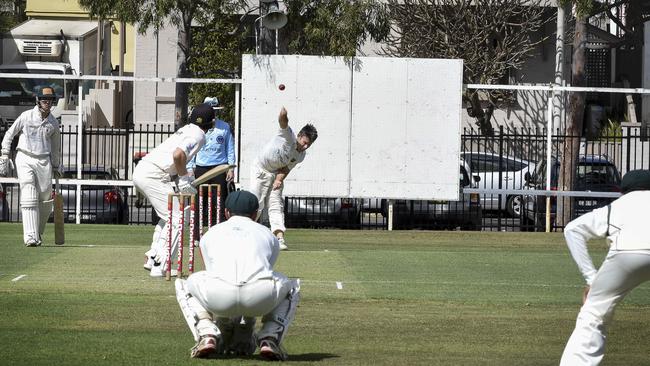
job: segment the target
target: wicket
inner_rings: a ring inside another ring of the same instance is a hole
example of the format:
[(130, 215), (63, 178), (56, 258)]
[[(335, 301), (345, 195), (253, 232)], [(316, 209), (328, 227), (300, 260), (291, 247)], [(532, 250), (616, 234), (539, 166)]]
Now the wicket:
[[(174, 206), (174, 199), (178, 199), (179, 218), (178, 216), (179, 237), (179, 241), (177, 261), (177, 275), (179, 279), (183, 276), (185, 211), (187, 203), (189, 204), (190, 214), (189, 218), (188, 261), (188, 274), (194, 273), (194, 266), (195, 246), (202, 236), (204, 227), (203, 222), (204, 192), (207, 188), (208, 229), (213, 226), (212, 208), (214, 199), (212, 191), (216, 189), (216, 219), (215, 225), (221, 222), (221, 188), (219, 184), (203, 184), (198, 187), (198, 207), (199, 213), (198, 238), (195, 237), (196, 224), (195, 217), (197, 208), (196, 201), (196, 196), (191, 194), (171, 193), (168, 196), (168, 216), (169, 220), (173, 220)], [(166, 243), (167, 247), (166, 273), (165, 277), (167, 281), (171, 281), (173, 225), (170, 221), (168, 228)]]

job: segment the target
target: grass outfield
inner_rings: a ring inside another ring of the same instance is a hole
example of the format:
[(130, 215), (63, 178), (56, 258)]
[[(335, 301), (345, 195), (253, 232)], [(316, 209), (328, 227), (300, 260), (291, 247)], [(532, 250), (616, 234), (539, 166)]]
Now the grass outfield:
[[(557, 365), (566, 340), (574, 326), (582, 289), (581, 278), (559, 233), (467, 233), (461, 232), (290, 230), (286, 236), (291, 250), (281, 254), (277, 269), (289, 276), (302, 278), (302, 301), (285, 343), (292, 365)], [(190, 360), (189, 349), (195, 344), (176, 304), (172, 282), (151, 278), (141, 269), (143, 254), (148, 247), (154, 227), (132, 226), (66, 225), (66, 246), (27, 248), (22, 245), (22, 225), (0, 223), (0, 365), (259, 365), (260, 359)], [(604, 365), (650, 365), (647, 342), (650, 338), (650, 284), (636, 289), (618, 310), (610, 334)], [(603, 242), (591, 243), (591, 253), (601, 260), (607, 250)], [(45, 243), (53, 242), (52, 225), (48, 225)]]

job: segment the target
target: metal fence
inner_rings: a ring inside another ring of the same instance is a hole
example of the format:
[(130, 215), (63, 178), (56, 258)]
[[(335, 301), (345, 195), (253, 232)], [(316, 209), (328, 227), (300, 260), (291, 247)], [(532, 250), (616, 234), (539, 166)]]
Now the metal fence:
[[(500, 127), (493, 136), (485, 136), (466, 128), (461, 137), (461, 162), (459, 171), (450, 171), (449, 174), (460, 174), (461, 185), (460, 200), (456, 202), (367, 199), (285, 197), (286, 226), (297, 227), (363, 229), (388, 229), (388, 215), (391, 210), (394, 229), (455, 229), (496, 231), (545, 230), (545, 224), (548, 216), (552, 229), (562, 228), (563, 217), (556, 217), (556, 197), (565, 194), (557, 189), (556, 177), (563, 171), (558, 161), (553, 161), (550, 180), (543, 177), (546, 164), (547, 146), (551, 146), (551, 156), (558, 157), (572, 141), (579, 141), (579, 154), (584, 161), (577, 175), (590, 173), (595, 177), (604, 165), (610, 168), (609, 173), (619, 177), (629, 170), (650, 168), (650, 148), (646, 134), (638, 127), (625, 126), (610, 135), (587, 141), (580, 137), (563, 135), (557, 130), (552, 137), (551, 144), (547, 145), (547, 130), (507, 129)], [(151, 224), (158, 220), (149, 204), (140, 198), (129, 183), (133, 170), (139, 159), (173, 133), (172, 126), (145, 125), (127, 129), (99, 128), (85, 128), (80, 131), (76, 126), (68, 126), (61, 131), (63, 161), (70, 178), (77, 178), (79, 170), (76, 164), (78, 151), (83, 156), (82, 179), (89, 179), (89, 184), (79, 191), (83, 199), (76, 203), (76, 185), (64, 186), (66, 220), (74, 222), (78, 213), (81, 222), (100, 222), (116, 224)], [(605, 204), (617, 196), (615, 180), (611, 186), (604, 186), (590, 177), (591, 184), (576, 187), (568, 193), (571, 210), (564, 210), (574, 216), (581, 213), (581, 209)], [(19, 206), (19, 186), (15, 183), (2, 183), (0, 191), (1, 208), (0, 221), (21, 221)], [(4, 123), (0, 128), (0, 139), (10, 125)], [(122, 184), (101, 184), (101, 180), (117, 181)], [(110, 215), (97, 215), (107, 211), (114, 213)], [(77, 150), (77, 143), (81, 143), (83, 149)], [(547, 208), (546, 197), (551, 197)]]

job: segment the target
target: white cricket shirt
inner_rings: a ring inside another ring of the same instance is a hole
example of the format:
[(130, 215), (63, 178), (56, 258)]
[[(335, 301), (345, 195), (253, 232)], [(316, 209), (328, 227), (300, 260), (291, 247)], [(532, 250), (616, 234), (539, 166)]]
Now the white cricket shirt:
[(590, 239), (606, 237), (611, 250), (635, 253), (650, 254), (650, 228), (647, 217), (643, 211), (650, 206), (650, 191), (634, 191), (623, 195), (610, 204), (611, 208), (608, 221), (608, 206), (601, 207), (577, 218), (565, 226), (564, 233), (571, 254), (589, 286), (593, 280), (597, 271), (588, 252), (587, 243)]
[(244, 216), (233, 216), (228, 220), (213, 226), (202, 238), (200, 242), (201, 251), (205, 264), (206, 270), (210, 275), (235, 285), (245, 283), (262, 278), (271, 278), (273, 273), (273, 267), (279, 255), (279, 243), (275, 237), (268, 228)]
[(299, 163), (305, 159), (306, 151), (298, 152), (296, 149), (296, 137), (289, 126), (285, 129), (279, 129), (274, 137), (267, 143), (258, 156), (257, 161), (257, 165), (266, 171), (274, 173), (282, 168), (287, 167), (291, 170)]
[(194, 124), (188, 124), (177, 131), (145, 156), (142, 160), (147, 161), (155, 165), (170, 175), (176, 175), (177, 173), (173, 159), (173, 154), (177, 147), (185, 153), (188, 162), (193, 158), (205, 143), (205, 134), (201, 128)]
[(54, 167), (59, 167), (60, 130), (58, 121), (50, 113), (44, 120), (37, 105), (32, 109), (24, 112), (18, 117), (7, 131), (2, 141), (2, 155), (8, 155), (10, 151), (12, 141), (15, 136), (19, 135), (17, 149), (36, 157), (44, 157), (49, 156)]

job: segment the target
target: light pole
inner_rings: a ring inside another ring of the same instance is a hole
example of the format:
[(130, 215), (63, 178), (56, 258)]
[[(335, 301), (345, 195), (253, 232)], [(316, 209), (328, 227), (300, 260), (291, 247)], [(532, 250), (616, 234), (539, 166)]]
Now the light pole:
[[(274, 0), (260, 0), (259, 5), (260, 15), (255, 21), (254, 28), (255, 26), (256, 54), (265, 54), (278, 53), (278, 30), (286, 25), (288, 18), (281, 6), (281, 2)], [(271, 34), (272, 30), (276, 34)], [(259, 35), (258, 32), (258, 26), (259, 28)], [(275, 52), (272, 51), (273, 48)]]

